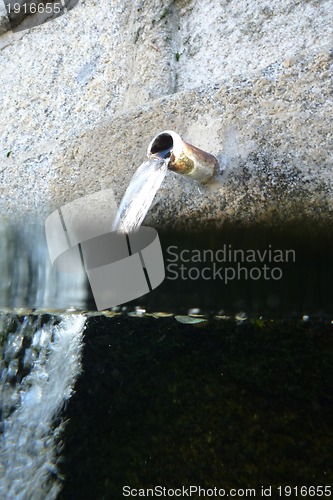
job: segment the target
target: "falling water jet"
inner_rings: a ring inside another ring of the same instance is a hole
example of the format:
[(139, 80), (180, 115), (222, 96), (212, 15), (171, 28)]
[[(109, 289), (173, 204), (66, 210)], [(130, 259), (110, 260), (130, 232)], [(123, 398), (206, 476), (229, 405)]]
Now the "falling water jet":
[(112, 230), (122, 232), (129, 232), (134, 231), (140, 227), (152, 203), (156, 193), (161, 185), (167, 172), (167, 168), (169, 159), (156, 156), (152, 157), (139, 166), (132, 179), (123, 197), (113, 224)]

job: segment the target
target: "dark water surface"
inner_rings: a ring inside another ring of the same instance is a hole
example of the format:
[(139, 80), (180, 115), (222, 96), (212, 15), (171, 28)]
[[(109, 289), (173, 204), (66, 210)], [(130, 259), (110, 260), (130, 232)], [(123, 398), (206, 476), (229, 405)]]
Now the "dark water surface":
[[(213, 314), (236, 315), (243, 312), (249, 316), (282, 319), (290, 318), (298, 319), (306, 315), (320, 319), (333, 317), (333, 226), (319, 227), (308, 222), (273, 227), (256, 226), (244, 227), (235, 225), (227, 226), (222, 230), (178, 231), (158, 231), (164, 258), (165, 278), (162, 284), (147, 294), (126, 305), (131, 308), (139, 306), (151, 312), (160, 311), (186, 315), (189, 309), (198, 308), (205, 314)], [(95, 306), (92, 295), (87, 283), (87, 309), (93, 310)]]
[(65, 478), (61, 499), (123, 499), (122, 487), (145, 488), (160, 485), (170, 488), (193, 485), (209, 488), (256, 488), (258, 498), (261, 486), (327, 485), (333, 482), (332, 452), (333, 446), (333, 326), (331, 321), (276, 321), (250, 320), (240, 323), (229, 320), (215, 320), (198, 325), (184, 325), (171, 318), (138, 318), (119, 317), (110, 319), (98, 317), (89, 320), (86, 332), (83, 359), (84, 372), (77, 382), (76, 391), (65, 412), (68, 419), (61, 468)]
[[(194, 231), (158, 230), (159, 237), (164, 258), (165, 280), (154, 290), (133, 302), (129, 306), (140, 305), (152, 312), (159, 311), (186, 314), (189, 308), (199, 308), (207, 314), (235, 315), (241, 312), (253, 317), (280, 318), (300, 318), (307, 315), (321, 319), (333, 317), (333, 224), (320, 227), (314, 223), (302, 221), (298, 223), (272, 227), (259, 226), (243, 227), (235, 223), (220, 230), (210, 229)], [(52, 268), (46, 244), (44, 227), (35, 225), (27, 225), (22, 227), (0, 226), (0, 269), (2, 277), (0, 284), (0, 308), (16, 308), (52, 310), (65, 310), (71, 307), (80, 310), (97, 310), (88, 282), (83, 271), (79, 274), (58, 271)], [(132, 276), (124, 276), (124, 280), (129, 280)]]

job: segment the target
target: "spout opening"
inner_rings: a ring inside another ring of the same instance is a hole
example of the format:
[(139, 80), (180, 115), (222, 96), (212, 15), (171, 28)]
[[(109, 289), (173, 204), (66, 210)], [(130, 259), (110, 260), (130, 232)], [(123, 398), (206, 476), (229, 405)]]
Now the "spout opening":
[(147, 157), (156, 157), (167, 162), (168, 169), (187, 176), (204, 183), (211, 179), (218, 164), (217, 160), (214, 156), (199, 149), (183, 141), (177, 133), (171, 130), (164, 130), (154, 137), (148, 147)]
[(153, 155), (157, 156), (163, 159), (168, 158), (171, 156), (171, 151), (173, 147), (174, 143), (173, 137), (168, 133), (162, 133), (155, 137), (150, 146), (150, 149), (149, 153)]

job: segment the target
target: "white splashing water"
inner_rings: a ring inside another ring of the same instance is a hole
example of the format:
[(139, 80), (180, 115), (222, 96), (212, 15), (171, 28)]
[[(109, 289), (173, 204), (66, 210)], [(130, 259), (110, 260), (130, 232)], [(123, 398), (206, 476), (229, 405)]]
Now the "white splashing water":
[(153, 201), (153, 200), (165, 177), (169, 160), (155, 157), (153, 157), (141, 164), (133, 176), (120, 204), (112, 229), (122, 232), (129, 232), (133, 231), (139, 227), (143, 221)]
[(55, 419), (72, 393), (75, 382), (81, 370), (82, 337), (86, 318), (81, 315), (52, 316), (47, 323), (42, 324), (42, 317), (27, 316), (23, 318), (9, 314), (0, 316), (0, 332), (2, 337), (0, 363), (1, 369), (1, 392), (2, 434), (0, 440), (0, 498), (22, 500), (30, 499), (39, 500), (52, 500), (56, 498), (61, 487), (58, 474), (57, 463), (64, 423), (56, 424)]

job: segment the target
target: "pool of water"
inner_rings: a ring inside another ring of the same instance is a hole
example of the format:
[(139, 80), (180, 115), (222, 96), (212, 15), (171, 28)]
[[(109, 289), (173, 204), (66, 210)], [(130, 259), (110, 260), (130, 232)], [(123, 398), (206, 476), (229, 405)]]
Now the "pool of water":
[[(164, 258), (165, 278), (162, 284), (149, 293), (112, 311), (142, 309), (148, 312), (161, 312), (186, 315), (189, 309), (199, 309), (203, 314), (233, 316), (244, 314), (249, 317), (282, 318), (301, 318), (305, 316), (330, 319), (333, 314), (333, 227), (319, 227), (305, 223), (273, 228), (261, 226), (243, 227), (235, 225), (219, 230), (183, 231), (158, 229), (158, 233)], [(1, 226), (1, 249), (0, 266), (2, 277), (0, 288), (0, 311), (61, 312), (70, 310), (98, 312), (85, 274), (66, 273), (52, 269), (48, 254), (43, 226), (31, 225), (23, 228)]]

